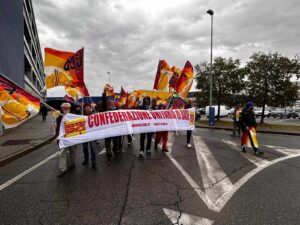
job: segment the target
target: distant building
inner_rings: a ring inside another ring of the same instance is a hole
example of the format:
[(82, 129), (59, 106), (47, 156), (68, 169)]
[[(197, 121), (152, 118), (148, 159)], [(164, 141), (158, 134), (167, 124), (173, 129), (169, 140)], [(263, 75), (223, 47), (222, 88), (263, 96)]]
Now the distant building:
[(2, 74), (20, 86), (24, 88), (29, 92), (34, 95), (41, 98), (43, 97), (41, 91), (44, 86), (44, 70), (42, 57), (38, 34), (31, 0), (1, 0), (0, 3), (0, 60), (0, 73)]

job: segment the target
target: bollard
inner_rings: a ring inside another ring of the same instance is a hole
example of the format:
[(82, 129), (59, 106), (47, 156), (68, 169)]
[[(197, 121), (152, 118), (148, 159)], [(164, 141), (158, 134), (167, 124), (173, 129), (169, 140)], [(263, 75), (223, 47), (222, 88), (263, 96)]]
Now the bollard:
[(214, 126), (215, 124), (215, 108), (213, 107), (209, 107), (209, 124), (210, 126)]

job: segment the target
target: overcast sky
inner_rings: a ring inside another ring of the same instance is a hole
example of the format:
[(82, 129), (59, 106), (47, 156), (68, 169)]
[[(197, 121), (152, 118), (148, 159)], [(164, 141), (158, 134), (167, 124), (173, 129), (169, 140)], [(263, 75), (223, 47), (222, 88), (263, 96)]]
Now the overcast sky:
[[(278, 51), (284, 55), (293, 57), (300, 52), (300, 4), (298, 0), (210, 0), (90, 0), (32, 0), (42, 50), (47, 47), (74, 52), (82, 47), (85, 47), (85, 81), (92, 96), (101, 95), (104, 85), (108, 80), (107, 70), (111, 72), (111, 82), (118, 93), (121, 85), (128, 91), (136, 89), (152, 89), (159, 58), (164, 59), (170, 64), (182, 68), (187, 60), (191, 61), (193, 65), (210, 60), (210, 16), (205, 12), (211, 8), (215, 11), (214, 20), (214, 56), (232, 57), (241, 59), (244, 64), (253, 52), (261, 51), (268, 52)], [(52, 90), (48, 96), (54, 95)]]

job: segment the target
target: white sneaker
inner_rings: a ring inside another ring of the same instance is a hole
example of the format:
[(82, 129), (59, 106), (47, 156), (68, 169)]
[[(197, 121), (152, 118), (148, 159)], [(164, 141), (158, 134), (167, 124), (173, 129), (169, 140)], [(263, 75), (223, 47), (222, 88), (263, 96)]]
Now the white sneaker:
[(142, 151), (140, 151), (139, 157), (142, 158), (144, 157), (144, 152)]
[(192, 146), (189, 142), (187, 145), (187, 148), (191, 148)]

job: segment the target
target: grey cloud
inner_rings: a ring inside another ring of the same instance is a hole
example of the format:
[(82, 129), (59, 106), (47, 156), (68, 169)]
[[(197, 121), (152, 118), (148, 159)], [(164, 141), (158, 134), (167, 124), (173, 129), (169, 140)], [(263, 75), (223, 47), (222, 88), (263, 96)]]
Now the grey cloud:
[(162, 8), (156, 13), (152, 13), (141, 7), (134, 5), (130, 8), (126, 6), (126, 1), (119, 1), (67, 0), (63, 1), (33, 0), (33, 4), (42, 48), (51, 47), (63, 50), (75, 51), (83, 46), (85, 47), (85, 79), (92, 95), (99, 95), (99, 91), (108, 80), (107, 71), (111, 72), (112, 83), (117, 89), (122, 85), (130, 90), (137, 89), (152, 89), (158, 61), (165, 58), (172, 65), (183, 67), (187, 59), (195, 64), (209, 59), (210, 47), (210, 16), (206, 14), (206, 10), (210, 8), (214, 9), (214, 56), (220, 56), (240, 58), (245, 61), (255, 51), (278, 51), (293, 57), (299, 51), (294, 47), (299, 45), (300, 30), (298, 28), (300, 7), (296, 0), (284, 1), (276, 0), (272, 1), (248, 0), (244, 1), (232, 0), (217, 0), (207, 1), (201, 0), (175, 1), (169, 8)]

